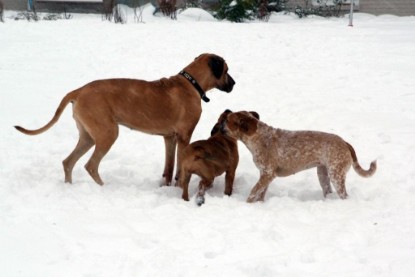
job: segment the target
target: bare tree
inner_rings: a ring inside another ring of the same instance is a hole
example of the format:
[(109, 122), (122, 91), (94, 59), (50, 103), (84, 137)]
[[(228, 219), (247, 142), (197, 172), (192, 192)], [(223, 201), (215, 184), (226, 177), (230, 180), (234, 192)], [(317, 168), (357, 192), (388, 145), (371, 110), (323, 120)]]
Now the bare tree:
[(134, 18), (136, 22), (143, 22), (143, 12), (144, 8), (145, 0), (132, 0), (132, 4), (134, 11)]
[(122, 13), (121, 11), (121, 7), (118, 2), (117, 0), (110, 0), (106, 6), (104, 8), (104, 14), (105, 20), (112, 21), (113, 19), (115, 23), (125, 23), (127, 19), (126, 18)]
[(0, 1), (0, 22), (4, 22), (3, 16), (4, 6), (2, 1)]

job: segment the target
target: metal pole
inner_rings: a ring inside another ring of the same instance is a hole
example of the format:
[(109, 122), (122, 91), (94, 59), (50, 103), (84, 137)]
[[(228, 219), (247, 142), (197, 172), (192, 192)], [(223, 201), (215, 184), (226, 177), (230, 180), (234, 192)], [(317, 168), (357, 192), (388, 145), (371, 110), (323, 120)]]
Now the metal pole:
[(353, 27), (353, 12), (354, 0), (350, 0), (350, 6), (349, 21), (349, 25), (347, 26)]

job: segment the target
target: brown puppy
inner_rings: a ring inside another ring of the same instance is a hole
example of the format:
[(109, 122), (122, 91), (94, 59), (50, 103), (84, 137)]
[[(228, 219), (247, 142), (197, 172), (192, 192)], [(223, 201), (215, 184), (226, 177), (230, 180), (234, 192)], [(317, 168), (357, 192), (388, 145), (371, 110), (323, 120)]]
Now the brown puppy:
[(336, 135), (327, 133), (312, 131), (291, 131), (273, 128), (253, 117), (247, 112), (243, 112), (229, 113), (224, 125), (223, 132), (228, 135), (243, 142), (253, 155), (253, 159), (257, 167), (260, 171), (260, 178), (256, 185), (252, 189), (247, 201), (250, 202), (263, 201), (266, 192), (269, 185), (274, 178), (288, 176), (309, 168), (317, 167), (317, 173), (324, 196), (332, 192), (330, 181), (334, 186), (337, 193), (341, 199), (347, 198), (345, 183), (346, 174), (352, 164), (355, 171), (362, 177), (370, 177), (376, 172), (376, 161), (371, 162), (369, 170), (363, 170), (357, 160), (356, 154), (352, 146)]
[(104, 185), (98, 173), (99, 163), (109, 150), (117, 138), (119, 131), (119, 125), (150, 134), (160, 135), (164, 137), (166, 155), (163, 175), (167, 186), (171, 183), (175, 160), (176, 145), (178, 145), (177, 163), (179, 169), (181, 152), (188, 145), (195, 127), (199, 120), (202, 111), (201, 100), (209, 101), (204, 92), (214, 88), (228, 92), (232, 91), (235, 82), (228, 73), (228, 67), (223, 58), (213, 54), (202, 54), (177, 75), (155, 81), (149, 81), (130, 79), (117, 79), (97, 80), (67, 94), (60, 103), (52, 120), (43, 127), (36, 130), (27, 130), (19, 126), (15, 126), (17, 130), (29, 135), (37, 135), (47, 130), (57, 122), (68, 102), (73, 104), (73, 116), (79, 131), (79, 141), (72, 153), (63, 162), (66, 182), (72, 183), (72, 171), (75, 164), (91, 147), (95, 145), (94, 151), (85, 168), (97, 184)]
[(211, 137), (207, 140), (202, 140), (194, 142), (187, 146), (182, 153), (182, 162), (180, 172), (179, 184), (183, 189), (182, 199), (189, 201), (188, 190), (189, 182), (192, 174), (198, 175), (201, 179), (199, 185), (199, 189), (196, 201), (199, 206), (204, 203), (204, 194), (207, 189), (211, 188), (215, 177), (219, 176), (226, 172), (224, 194), (231, 196), (235, 174), (239, 159), (237, 144), (237, 140), (228, 136), (219, 133), (227, 116), (231, 111), (226, 109), (220, 116), (217, 122), (214, 126), (211, 132)]

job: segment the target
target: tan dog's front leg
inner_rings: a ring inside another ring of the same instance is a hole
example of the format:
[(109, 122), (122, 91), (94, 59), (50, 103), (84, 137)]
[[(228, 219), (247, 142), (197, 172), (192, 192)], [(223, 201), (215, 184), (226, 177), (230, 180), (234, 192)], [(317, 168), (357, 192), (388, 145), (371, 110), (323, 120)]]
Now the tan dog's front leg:
[(164, 136), (165, 148), (165, 165), (163, 173), (163, 177), (165, 181), (165, 185), (168, 186), (171, 184), (174, 167), (175, 161), (175, 155), (177, 142), (176, 138), (173, 134), (172, 136)]
[(188, 188), (191, 177), (191, 173), (188, 172), (184, 170), (181, 173), (180, 179), (178, 181), (179, 184), (178, 185), (182, 187), (183, 190), (182, 195), (182, 199), (186, 201), (189, 201)]
[(269, 185), (275, 177), (272, 175), (262, 172), (261, 173), (260, 178), (256, 185), (253, 187), (247, 200), (248, 203), (251, 203), (259, 201), (264, 201), (265, 194), (267, 190)]
[(181, 154), (186, 146), (189, 145), (191, 137), (191, 132), (190, 135), (183, 136), (177, 135), (177, 137), (176, 139), (178, 147), (177, 152), (177, 163), (175, 180), (177, 181), (179, 179), (181, 166), (181, 161), (182, 159)]

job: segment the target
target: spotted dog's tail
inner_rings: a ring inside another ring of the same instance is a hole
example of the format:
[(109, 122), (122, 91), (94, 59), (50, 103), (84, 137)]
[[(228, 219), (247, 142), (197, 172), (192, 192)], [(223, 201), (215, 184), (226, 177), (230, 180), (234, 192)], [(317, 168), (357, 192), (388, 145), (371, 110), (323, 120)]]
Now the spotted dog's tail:
[(377, 164), (376, 160), (372, 161), (368, 170), (364, 170), (360, 165), (358, 162), (355, 150), (354, 149), (350, 144), (346, 142), (352, 156), (353, 162), (353, 167), (356, 173), (362, 177), (370, 177), (375, 173), (377, 168)]

